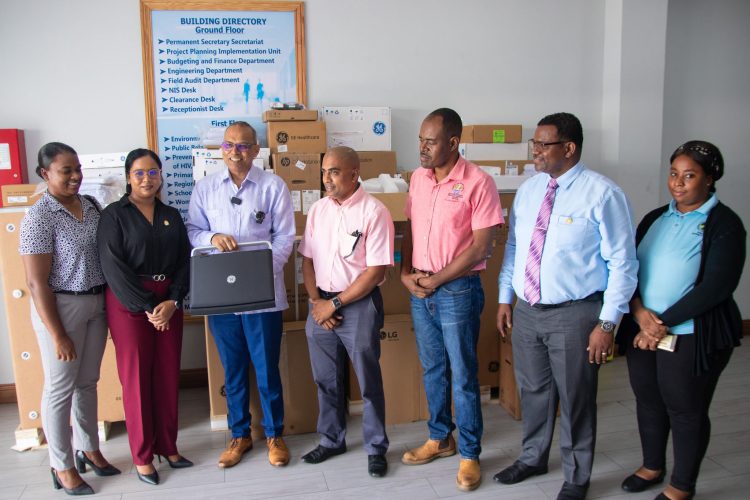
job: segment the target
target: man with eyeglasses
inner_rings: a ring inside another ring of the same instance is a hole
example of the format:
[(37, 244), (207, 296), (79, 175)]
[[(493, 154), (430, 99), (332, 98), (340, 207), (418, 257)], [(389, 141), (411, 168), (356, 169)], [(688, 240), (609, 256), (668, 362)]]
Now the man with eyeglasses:
[(251, 447), (248, 372), (251, 359), (255, 371), (263, 415), (262, 425), (266, 436), (269, 462), (276, 467), (286, 465), (289, 460), (289, 452), (282, 438), (284, 413), (281, 381), (278, 367), (282, 334), (282, 311), (288, 307), (282, 270), (292, 251), (295, 234), (292, 201), (289, 190), (281, 179), (253, 166), (252, 162), (259, 152), (256, 131), (246, 122), (238, 121), (226, 128), (221, 146), (226, 169), (207, 176), (196, 183), (191, 198), (186, 226), (191, 244), (195, 247), (212, 245), (222, 252), (238, 250), (238, 242), (271, 241), (276, 307), (239, 314), (210, 315), (208, 321), (225, 373), (225, 386), (228, 411), (227, 419), (232, 435), (230, 443), (219, 459), (218, 467), (225, 468), (234, 466)]
[[(439, 108), (423, 119), (419, 134), (420, 167), (412, 174), (405, 214), (410, 221), (402, 246), (401, 280), (411, 294), (411, 311), (430, 415), (428, 423), (429, 439), (422, 445), (406, 452), (401, 458), (405, 465), (422, 465), (439, 458), (455, 455), (457, 447), (461, 457), (456, 478), (457, 488), (463, 491), (476, 490), (481, 480), (479, 459), (483, 429), (478, 376), (477, 346), (481, 311), (485, 302), (479, 274), (486, 266), (493, 229), (503, 222), (499, 196), (494, 181), (478, 167), (460, 156), (458, 150), (462, 128), (461, 117), (453, 109)], [(455, 425), (453, 421), (451, 393), (455, 401)], [(458, 447), (452, 433), (457, 427), (459, 432)]]
[[(509, 222), (509, 235), (499, 279), (499, 302), (497, 326), (502, 337), (508, 335), (513, 326), (512, 339), (515, 376), (521, 400), (523, 423), (522, 452), (515, 462), (495, 475), (493, 480), (505, 484), (515, 484), (529, 477), (546, 473), (558, 403), (560, 411), (560, 445), (564, 483), (558, 495), (558, 500), (583, 499), (588, 491), (593, 462), (596, 433), (596, 402), (598, 370), (612, 352), (615, 327), (625, 313), (636, 285), (638, 265), (635, 252), (632, 214), (624, 192), (609, 179), (585, 167), (581, 161), (583, 134), (579, 120), (570, 113), (556, 113), (540, 120), (530, 144), (537, 174), (518, 188)], [(518, 298), (514, 312), (511, 306), (514, 295)]]
[(384, 322), (383, 301), (378, 287), (384, 281), (386, 268), (394, 263), (394, 226), (388, 209), (379, 201), (366, 192), (358, 182), (360, 163), (357, 152), (345, 146), (328, 150), (322, 162), (322, 178), (327, 196), (313, 204), (308, 214), (305, 231), (298, 251), (303, 255), (302, 267), (305, 287), (310, 297), (310, 310), (305, 327), (314, 378), (318, 388), (319, 414), (317, 428), (320, 438), (319, 445), (301, 458), (306, 463), (317, 464), (346, 451), (346, 427), (344, 381), (347, 353), (350, 358), (360, 386), (364, 404), (362, 427), (364, 448), (368, 456), (368, 473), (374, 477), (383, 477), (387, 471), (386, 452), (389, 444), (385, 429), (385, 404), (380, 364), (380, 331)]

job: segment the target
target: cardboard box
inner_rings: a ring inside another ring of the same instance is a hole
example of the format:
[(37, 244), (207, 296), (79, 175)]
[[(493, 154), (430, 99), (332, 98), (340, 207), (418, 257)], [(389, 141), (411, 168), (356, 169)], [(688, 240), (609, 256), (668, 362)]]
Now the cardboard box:
[(292, 253), (287, 263), (284, 267), (284, 280), (287, 299), (289, 306), (287, 310), (283, 311), (283, 320), (286, 322), (306, 320), (309, 309), (309, 296), (304, 285), (302, 270), (302, 255), (297, 252), (298, 242), (296, 242)]
[(0, 186), (0, 189), (2, 193), (2, 207), (25, 206), (32, 206), (41, 196), (43, 192), (33, 195), (38, 185), (34, 184), (8, 184)]
[(408, 197), (408, 193), (369, 193), (374, 197), (382, 202), (388, 209), (394, 222), (406, 221), (405, 211), (406, 201)]
[(403, 237), (405, 226), (409, 222), (398, 222), (394, 224), (396, 232), (394, 246), (394, 267), (386, 267), (385, 277), (385, 281), (380, 287), (382, 297), (384, 306), (384, 311), (386, 315), (404, 314), (411, 314), (410, 299), (410, 295), (407, 289), (403, 285), (400, 278), (401, 264), (401, 252)]
[[(20, 129), (0, 129), (0, 185), (15, 185), (27, 183), (27, 167), (24, 131)], [(0, 202), (0, 207), (6, 206), (3, 198)]]
[(464, 125), (461, 137), (461, 143), (521, 143), (522, 139), (522, 125), (514, 124), (512, 125)]
[(522, 158), (531, 158), (529, 149), (527, 143), (461, 143), (459, 146), (459, 153), (465, 158), (474, 163), (478, 160), (516, 160)]
[[(529, 169), (534, 170), (534, 166), (533, 161), (527, 158), (522, 159), (494, 160), (469, 160), (484, 170), (491, 175), (509, 175), (507, 176), (523, 175)], [(493, 172), (493, 169), (497, 169), (499, 173)]]
[[(317, 388), (313, 379), (303, 322), (284, 323), (279, 368), (283, 389), (284, 411), (284, 434), (289, 435), (316, 432), (318, 409), (317, 398)], [(224, 385), (224, 371), (206, 319), (205, 324), (211, 424), (212, 430), (227, 430), (227, 409)], [(249, 377), (250, 383), (250, 412), (252, 416), (251, 435), (254, 440), (264, 440), (265, 436), (262, 427), (262, 412), (254, 369), (251, 364)]]
[(504, 235), (497, 229), (491, 243), (492, 253), (486, 263), (487, 267), (480, 275), (481, 282), (485, 298), (485, 304), (480, 317), (480, 329), (477, 348), (479, 384), (494, 387), (499, 387), (499, 374), (500, 368), (498, 332), (496, 322), (498, 291), (498, 277), (504, 254)]
[[(386, 425), (418, 421), (426, 418), (426, 398), (422, 382), (422, 371), (417, 352), (416, 341), (410, 315), (387, 315), (381, 333), (381, 354), (380, 361), (386, 405)], [(356, 376), (350, 365), (349, 386), (350, 407), (357, 408), (362, 398)]]
[(322, 121), (291, 121), (289, 122), (268, 122), (267, 129), (267, 135), (268, 143), (271, 153), (286, 153), (290, 152), (301, 153), (324, 153), (326, 150), (326, 123)]
[(360, 177), (364, 180), (378, 177), (381, 173), (385, 173), (394, 176), (397, 170), (396, 155), (396, 151), (358, 151), (358, 155), (360, 160)]
[(512, 346), (512, 332), (504, 338), (499, 338), (500, 346), (500, 374), (499, 403), (514, 419), (521, 420), (521, 405), (515, 379)]
[(340, 146), (347, 146), (359, 151), (391, 151), (391, 110), (387, 107), (323, 107), (321, 114), (327, 125), (327, 143), (329, 148)]
[(321, 165), (322, 155), (318, 153), (276, 153), (271, 156), (271, 164), (275, 174), (282, 178), (288, 186), (290, 190), (300, 190), (304, 189), (321, 191)]
[(263, 112), (262, 118), (263, 122), (284, 121), (318, 121), (318, 110), (280, 110), (270, 109)]

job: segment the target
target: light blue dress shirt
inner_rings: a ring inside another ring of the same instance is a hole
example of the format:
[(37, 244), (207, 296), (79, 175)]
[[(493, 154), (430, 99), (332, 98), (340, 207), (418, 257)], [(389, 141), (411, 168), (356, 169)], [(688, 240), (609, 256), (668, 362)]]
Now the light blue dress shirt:
[[(638, 276), (640, 296), (644, 306), (659, 315), (674, 304), (694, 287), (699, 272), (705, 222), (710, 212), (719, 201), (714, 194), (705, 203), (695, 210), (684, 214), (677, 210), (675, 200), (671, 201), (669, 207), (650, 227), (638, 246), (637, 254), (640, 265)], [(676, 334), (694, 334), (694, 320), (690, 319), (670, 328), (670, 332)]]
[[(540, 275), (541, 304), (553, 304), (582, 299), (598, 291), (604, 291), (603, 304), (599, 318), (617, 323), (628, 310), (628, 305), (636, 285), (638, 266), (635, 248), (634, 227), (630, 208), (624, 192), (607, 177), (586, 168), (581, 162), (557, 178), (558, 186), (542, 256)], [(549, 174), (539, 173), (523, 183), (517, 191), (509, 219), (509, 235), (499, 279), (499, 303), (512, 304), (513, 294), (524, 299), (525, 270), (528, 251), (537, 216), (550, 179)]]
[[(191, 244), (195, 247), (211, 245), (211, 239), (216, 232), (233, 236), (238, 243), (254, 241), (270, 241), (272, 245), (273, 266), (276, 307), (250, 312), (255, 313), (284, 310), (288, 308), (283, 272), (283, 267), (287, 262), (292, 251), (295, 238), (295, 227), (291, 195), (286, 185), (280, 177), (263, 171), (256, 167), (252, 167), (238, 189), (234, 183), (227, 169), (212, 174), (198, 181), (194, 187), (190, 202), (186, 227)], [(233, 197), (241, 200), (241, 204), (231, 203)], [(265, 215), (258, 217), (260, 212)]]

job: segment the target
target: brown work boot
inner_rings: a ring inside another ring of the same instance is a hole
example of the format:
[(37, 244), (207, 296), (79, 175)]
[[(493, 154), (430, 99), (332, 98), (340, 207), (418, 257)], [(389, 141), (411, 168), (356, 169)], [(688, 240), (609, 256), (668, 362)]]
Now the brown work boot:
[(221, 468), (229, 468), (239, 463), (243, 455), (253, 448), (252, 439), (249, 435), (248, 437), (236, 438), (232, 438), (229, 444), (219, 458), (218, 465)]
[(289, 451), (282, 437), (280, 436), (267, 438), (268, 454), (268, 458), (271, 465), (279, 467), (280, 466), (284, 466), (288, 464), (290, 456)]
[(480, 464), (478, 459), (461, 459), (459, 469), (456, 480), (456, 484), (459, 490), (464, 491), (471, 491), (475, 489), (480, 485), (481, 479)]
[(406, 452), (402, 457), (402, 463), (409, 465), (420, 465), (428, 463), (438, 458), (453, 456), (456, 452), (456, 444), (451, 434), (448, 437), (442, 440), (435, 440), (429, 439), (421, 446)]

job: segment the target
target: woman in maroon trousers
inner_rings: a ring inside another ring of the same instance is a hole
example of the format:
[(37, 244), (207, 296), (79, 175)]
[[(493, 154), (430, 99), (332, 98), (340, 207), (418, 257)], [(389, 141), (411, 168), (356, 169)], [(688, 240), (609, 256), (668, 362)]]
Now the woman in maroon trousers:
[(188, 289), (189, 257), (190, 249), (185, 226), (178, 210), (163, 204), (157, 196), (162, 186), (161, 161), (155, 153), (146, 149), (136, 149), (128, 154), (125, 164), (128, 185), (127, 194), (119, 201), (110, 205), (102, 212), (98, 230), (98, 244), (101, 263), (108, 286), (106, 293), (107, 320), (115, 347), (118, 370), (123, 389), (123, 399), (129, 443), (139, 479), (150, 484), (159, 484), (159, 475), (152, 463), (154, 454), (165, 457), (172, 468), (190, 467), (194, 464), (177, 453), (176, 443), (178, 422), (177, 405), (183, 318), (180, 304)]

